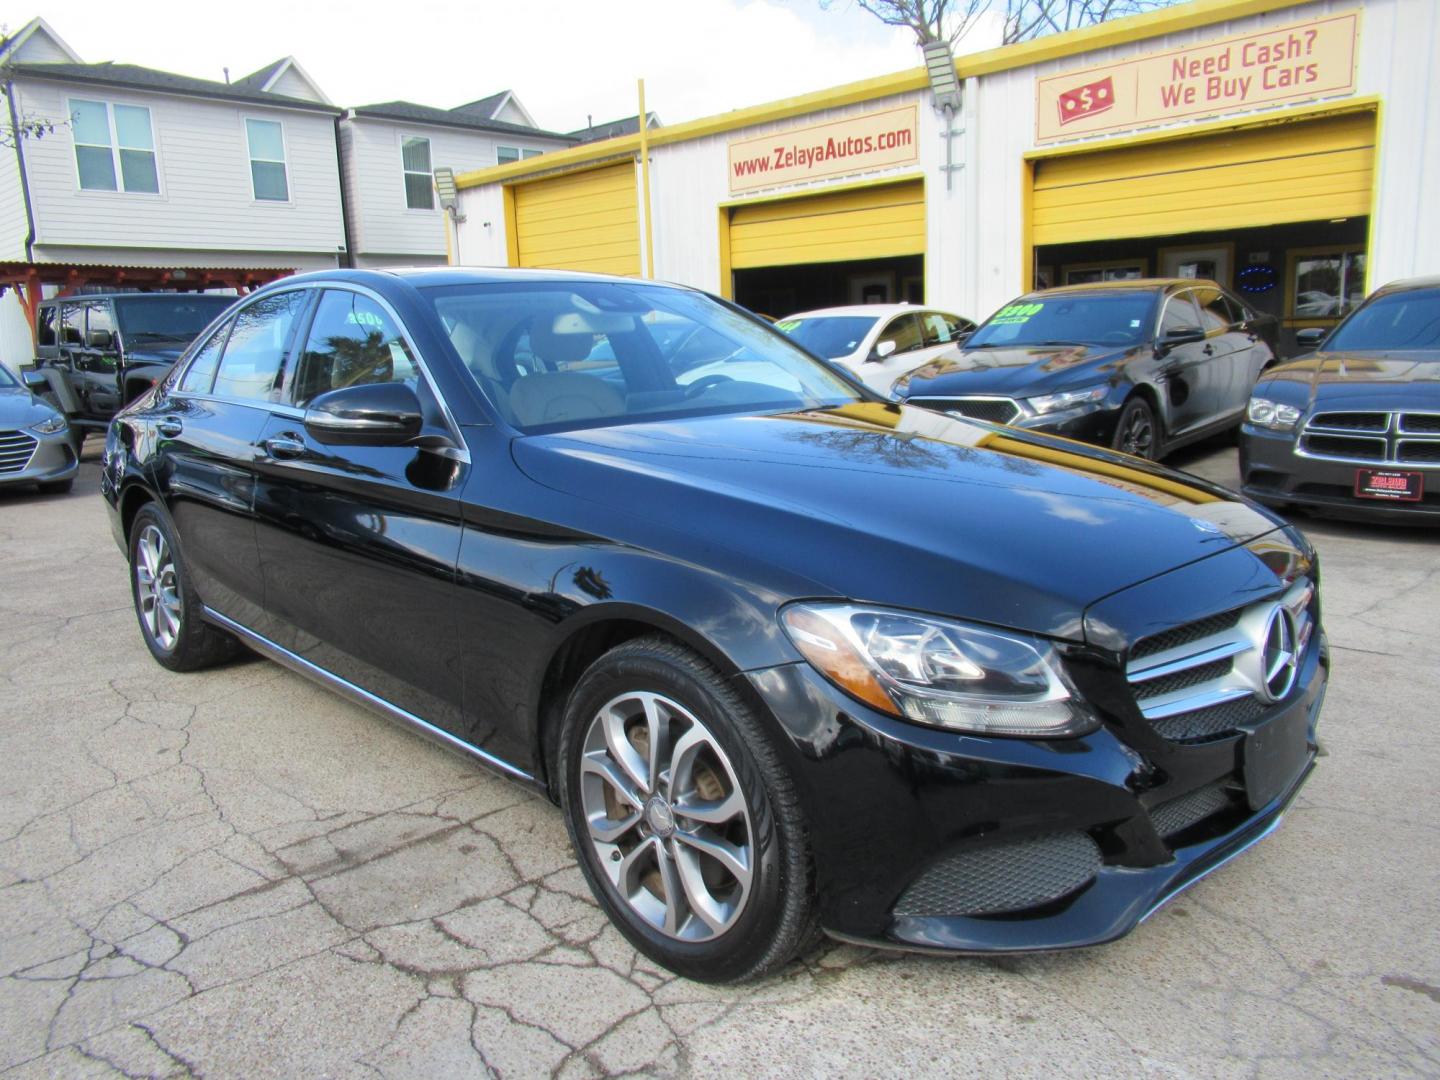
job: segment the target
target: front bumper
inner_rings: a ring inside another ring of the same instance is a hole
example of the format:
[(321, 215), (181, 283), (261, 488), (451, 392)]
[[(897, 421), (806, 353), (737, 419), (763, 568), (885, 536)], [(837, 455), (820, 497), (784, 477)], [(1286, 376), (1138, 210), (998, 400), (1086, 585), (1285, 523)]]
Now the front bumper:
[(1440, 525), (1440, 467), (1419, 464), (1389, 465), (1377, 463), (1372, 467), (1403, 469), (1424, 474), (1424, 494), (1419, 502), (1399, 502), (1358, 497), (1353, 492), (1358, 464), (1296, 454), (1298, 434), (1261, 428), (1246, 422), (1241, 429), (1239, 462), (1242, 494), (1275, 508), (1298, 507), (1338, 517)]
[(1012, 426), (1104, 446), (1110, 445), (1113, 440), (1121, 409), (1104, 403), (1097, 403), (1040, 415), (1021, 415), (1012, 422)]
[(0, 472), (0, 486), (62, 482), (74, 477), (78, 473), (79, 463), (71, 430), (63, 430), (52, 434), (44, 435), (28, 431), (13, 434), (34, 440), (35, 445), (30, 456), (23, 466), (13, 471)]
[[(1244, 733), (1153, 755), (1124, 742), (1110, 722), (1089, 736), (1055, 741), (969, 736), (908, 724), (860, 706), (802, 663), (748, 673), (749, 683), (790, 737), (791, 765), (807, 805), (822, 927), (833, 937), (870, 945), (924, 951), (992, 953), (1066, 949), (1103, 943), (1125, 935), (1164, 902), (1270, 833), (1314, 766), (1316, 725), (1327, 681), (1328, 658), (1322, 635), (1314, 635), (1292, 694), (1246, 731), (1292, 731), (1305, 742), (1301, 764), (1281, 792), (1252, 808), (1245, 787), (1245, 746), (1257, 736)], [(999, 870), (995, 888), (1007, 890), (1006, 853), (1058, 836), (1077, 837), (1094, 850), (1096, 865), (1077, 886), (1058, 896), (1022, 907), (971, 914), (905, 911), (918, 886), (958, 858), (985, 851)], [(1205, 793), (1218, 793), (1218, 809), (1174, 831), (1160, 822), (1165, 810)]]

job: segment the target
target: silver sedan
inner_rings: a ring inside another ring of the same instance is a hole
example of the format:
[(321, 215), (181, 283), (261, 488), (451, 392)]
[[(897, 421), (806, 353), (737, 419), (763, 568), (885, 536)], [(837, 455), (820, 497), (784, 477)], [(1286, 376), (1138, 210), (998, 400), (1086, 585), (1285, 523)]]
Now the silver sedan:
[(66, 418), (52, 406), (34, 394), (27, 383), (22, 385), (6, 368), (0, 365), (0, 487), (34, 484), (44, 493), (63, 493), (70, 489), (78, 469), (76, 442)]

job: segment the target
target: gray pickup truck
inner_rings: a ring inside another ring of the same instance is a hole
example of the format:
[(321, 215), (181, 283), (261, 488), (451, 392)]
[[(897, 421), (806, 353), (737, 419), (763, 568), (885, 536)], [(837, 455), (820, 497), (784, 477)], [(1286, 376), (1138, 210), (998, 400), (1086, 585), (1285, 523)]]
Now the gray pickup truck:
[(114, 413), (158, 381), (194, 338), (236, 299), (232, 296), (196, 293), (125, 293), (74, 296), (44, 300), (37, 309), (37, 356), (35, 369), (44, 375), (50, 389), (43, 395), (65, 414), (78, 438), (87, 430), (103, 430)]

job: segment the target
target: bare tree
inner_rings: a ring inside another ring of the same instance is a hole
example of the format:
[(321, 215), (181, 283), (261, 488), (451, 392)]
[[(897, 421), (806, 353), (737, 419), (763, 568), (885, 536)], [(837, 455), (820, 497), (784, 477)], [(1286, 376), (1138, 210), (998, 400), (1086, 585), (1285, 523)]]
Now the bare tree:
[[(1002, 44), (1010, 44), (1167, 6), (1177, 0), (853, 0), (857, 5), (887, 25), (910, 29), (920, 46), (935, 41), (944, 41), (952, 46), (985, 15), (994, 12), (1003, 20)], [(830, 9), (839, 0), (819, 0), (822, 8)]]
[(63, 123), (21, 112), (17, 104), (12, 77), (13, 58), (9, 53), (11, 37), (6, 27), (0, 26), (0, 96), (6, 99), (0, 110), (0, 146), (13, 148), (26, 139), (40, 139), (55, 132)]

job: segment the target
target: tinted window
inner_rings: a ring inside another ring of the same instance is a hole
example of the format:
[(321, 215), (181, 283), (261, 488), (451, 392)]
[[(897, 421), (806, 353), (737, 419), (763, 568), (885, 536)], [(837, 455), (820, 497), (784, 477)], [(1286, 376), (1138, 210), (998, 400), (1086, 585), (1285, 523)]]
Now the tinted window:
[(60, 345), (65, 346), (77, 346), (82, 343), (83, 325), (83, 309), (80, 304), (68, 303), (61, 306)]
[(923, 338), (919, 317), (913, 314), (906, 314), (893, 319), (876, 341), (876, 347), (885, 342), (894, 342), (896, 346), (894, 353), (898, 354), (923, 347)]
[(114, 333), (114, 320), (108, 302), (87, 304), (88, 313), (87, 320), (87, 335), (99, 331)]
[(1154, 292), (1124, 291), (1125, 292), (1039, 294), (1013, 302), (993, 314), (968, 341), (964, 348), (1016, 346), (1061, 343), (1132, 345), (1144, 339), (1153, 318), (1156, 296)]
[(1372, 299), (1338, 327), (1324, 345), (1325, 350), (1440, 349), (1440, 288), (1426, 288), (1393, 293)]
[(1161, 318), (1159, 333), (1162, 337), (1173, 330), (1185, 328), (1194, 329), (1201, 325), (1200, 318), (1192, 301), (1193, 294), (1189, 290), (1173, 295), (1167, 299)]
[[(469, 285), (425, 288), (425, 292), (463, 365), (504, 418), (526, 431), (633, 422), (651, 418), (787, 411), (843, 405), (859, 400), (850, 384), (795, 346), (789, 338), (697, 292), (654, 285), (586, 281)], [(686, 353), (699, 361), (676, 374), (656, 337), (675, 342), (688, 335)]]
[(192, 354), (192, 358), (179, 384), (180, 391), (194, 393), (209, 393), (217, 366), (219, 357), (229, 331), (228, 323), (213, 334)]
[(927, 312), (920, 315), (924, 336), (924, 344), (928, 347), (952, 342), (960, 334), (970, 327), (964, 325), (964, 321), (938, 312)]
[(37, 320), (38, 344), (42, 346), (52, 346), (56, 344), (56, 309), (53, 305), (41, 307), (38, 312)]
[(237, 313), (216, 376), (212, 392), (217, 396), (249, 400), (271, 400), (280, 378), (286, 346), (297, 314), (302, 308), (307, 295), (302, 291), (291, 291), (267, 297), (250, 304)]
[(302, 406), (319, 394), (346, 386), (392, 382), (408, 382), (413, 388), (418, 380), (418, 369), (394, 322), (382, 308), (369, 298), (348, 291), (330, 290), (323, 294), (298, 365), (293, 394), (294, 404)]
[(1208, 333), (1226, 331), (1236, 320), (1234, 313), (1223, 294), (1219, 290), (1211, 288), (1196, 289), (1196, 296), (1200, 312), (1202, 328)]
[(128, 342), (147, 341), (190, 341), (234, 302), (236, 298), (219, 295), (178, 295), (161, 299), (116, 299), (115, 305), (120, 328)]
[(800, 319), (784, 319), (775, 324), (778, 329), (816, 355), (826, 359), (835, 359), (849, 355), (858, 349), (866, 336), (875, 326), (877, 319), (870, 316), (831, 316)]

